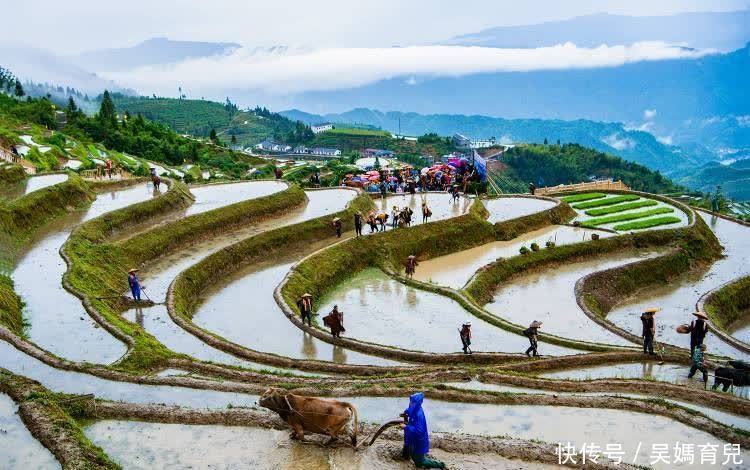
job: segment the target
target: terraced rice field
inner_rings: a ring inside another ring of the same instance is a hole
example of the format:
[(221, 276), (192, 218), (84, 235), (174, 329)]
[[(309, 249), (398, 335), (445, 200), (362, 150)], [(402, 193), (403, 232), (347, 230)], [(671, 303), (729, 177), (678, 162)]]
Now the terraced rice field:
[[(590, 193), (564, 197), (576, 214), (549, 198), (507, 197), (482, 201), (463, 197), (454, 204), (446, 194), (395, 196), (381, 201), (345, 188), (304, 191), (273, 180), (187, 187), (176, 182), (156, 193), (147, 182), (127, 181), (100, 188), (93, 203), (47, 223), (26, 242), (11, 274), (14, 292), (25, 302), (23, 335), (0, 325), (0, 468), (412, 468), (400, 457), (403, 435), (396, 427), (385, 432), (373, 446), (353, 450), (345, 440), (325, 447), (319, 435), (306, 434), (315, 446), (290, 439), (286, 424), (257, 402), (269, 386), (286, 393), (334, 398), (354, 404), (362, 425), (360, 441), (380, 423), (399, 417), (413, 392), (426, 392), (424, 408), (432, 436), (431, 454), (454, 468), (553, 468), (559, 463), (559, 444), (618, 446), (628, 462), (658, 468), (746, 468), (750, 406), (745, 387), (734, 387), (731, 394), (706, 390), (698, 379), (687, 380), (685, 338), (673, 329), (688, 319), (701, 295), (748, 272), (750, 228), (639, 194)], [(615, 290), (605, 295), (581, 279), (590, 274), (616, 272), (610, 284), (617, 285), (630, 271), (670, 256), (684, 239), (704, 240), (716, 236), (725, 256), (697, 260), (702, 251), (687, 251), (697, 267), (660, 284), (643, 276), (636, 297)], [(354, 236), (354, 211), (390, 211), (393, 205), (415, 210), (414, 226)], [(681, 444), (714, 445), (722, 465), (653, 462), (653, 450)], [(77, 229), (91, 231), (105, 220), (108, 230), (70, 248), (98, 253), (89, 266), (65, 263), (59, 252)], [(657, 357), (643, 355), (638, 340), (641, 310), (654, 304), (664, 308), (657, 316)], [(743, 350), (713, 331), (706, 337), (711, 372), (729, 358), (750, 360)], [(136, 304), (121, 298), (128, 295), (124, 271), (135, 266), (151, 303)], [(322, 319), (336, 304), (343, 313), (346, 330), (340, 339), (332, 338)], [(313, 292), (313, 326), (301, 324), (295, 300), (305, 291)], [(530, 343), (523, 331), (533, 319), (542, 321), (537, 358), (523, 354)], [(143, 239), (160, 243), (160, 251), (140, 259), (131, 254)], [(467, 320), (472, 323), (471, 355), (463, 352), (458, 330)], [(409, 253), (419, 260), (413, 280), (405, 277), (402, 264)], [(592, 298), (611, 301), (602, 315), (591, 314)], [(331, 222), (337, 216), (345, 223), (341, 239), (335, 236)], [(434, 216), (424, 225), (419, 214), (425, 200)], [(98, 279), (87, 284), (88, 270), (100, 268)], [(540, 251), (519, 253), (534, 243)], [(60, 284), (64, 276), (76, 286)]]

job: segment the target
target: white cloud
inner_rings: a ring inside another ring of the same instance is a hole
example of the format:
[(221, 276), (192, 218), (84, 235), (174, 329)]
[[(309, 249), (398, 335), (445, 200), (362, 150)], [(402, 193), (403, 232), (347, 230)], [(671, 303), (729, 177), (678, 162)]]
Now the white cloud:
[(312, 50), (307, 49), (275, 51), (241, 48), (228, 55), (194, 59), (175, 64), (141, 68), (123, 73), (109, 73), (107, 77), (145, 93), (172, 94), (178, 83), (196, 93), (209, 95), (213, 91), (228, 89), (257, 90), (276, 95), (285, 95), (309, 91), (320, 91), (359, 87), (382, 80), (406, 76), (423, 77), (454, 77), (480, 73), (613, 67), (635, 62), (699, 57), (713, 51), (698, 51), (675, 47), (659, 42), (642, 42), (627, 46), (601, 46), (594, 48), (580, 48), (571, 43), (534, 49), (508, 49), (454, 46), (413, 46), (398, 48), (332, 48)]
[(614, 133), (601, 139), (603, 140), (601, 141), (617, 150), (623, 151), (621, 150), (631, 149), (635, 147), (635, 143), (632, 139), (628, 138), (620, 138), (619, 133)]
[(674, 136), (671, 135), (667, 136), (655, 136), (656, 140), (661, 143), (665, 145), (672, 145), (673, 143), (673, 137)]
[(657, 113), (657, 109), (645, 109), (643, 113), (644, 119), (644, 120), (648, 121), (652, 120), (656, 117)]

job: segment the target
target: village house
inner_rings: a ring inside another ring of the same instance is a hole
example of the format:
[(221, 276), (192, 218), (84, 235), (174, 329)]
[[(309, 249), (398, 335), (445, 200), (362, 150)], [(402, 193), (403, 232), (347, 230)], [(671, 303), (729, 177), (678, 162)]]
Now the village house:
[(394, 156), (394, 152), (390, 151), (391, 150), (377, 149), (368, 148), (362, 153), (363, 157), (368, 157), (372, 158), (376, 157), (383, 158), (391, 158)]
[(325, 122), (327, 123), (323, 123), (312, 125), (311, 128), (314, 134), (322, 133), (323, 132), (333, 129), (333, 125), (331, 123)]
[(342, 152), (338, 149), (317, 147), (315, 148), (309, 149), (309, 153), (313, 155), (324, 156), (340, 156)]

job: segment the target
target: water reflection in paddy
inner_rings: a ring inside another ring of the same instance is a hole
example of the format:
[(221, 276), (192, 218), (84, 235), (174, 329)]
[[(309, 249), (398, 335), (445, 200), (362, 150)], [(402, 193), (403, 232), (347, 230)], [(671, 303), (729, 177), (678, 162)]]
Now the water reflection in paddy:
[[(696, 303), (702, 294), (731, 280), (750, 274), (750, 228), (727, 220), (699, 213), (716, 235), (723, 246), (725, 257), (712, 264), (708, 270), (690, 273), (668, 284), (647, 290), (617, 306), (607, 315), (607, 319), (621, 327), (640, 335), (641, 325), (637, 314), (647, 308), (653, 306), (663, 308), (656, 316), (657, 340), (683, 347), (689, 347), (689, 336), (677, 333), (675, 329), (678, 325), (689, 322), (695, 318), (692, 314)], [(706, 341), (709, 354), (723, 355), (748, 360), (750, 356), (723, 342), (709, 332)], [(734, 331), (738, 338), (745, 337), (746, 333), (742, 331)]]
[[(345, 336), (375, 343), (414, 350), (445, 353), (462, 351), (457, 329), (467, 320), (472, 321), (472, 350), (523, 353), (528, 346), (528, 338), (502, 330), (468, 314), (461, 305), (451, 299), (429, 292), (410, 287), (392, 279), (377, 269), (368, 269), (359, 273), (345, 283), (335, 288), (322, 302), (318, 312), (328, 313), (336, 303), (344, 313)], [(573, 350), (552, 345), (545, 345), (539, 353), (556, 355), (573, 354)]]
[(595, 259), (555, 266), (554, 268), (534, 271), (524, 275), (515, 277), (499, 288), (492, 302), (484, 307), (491, 312), (516, 324), (527, 325), (534, 320), (543, 321), (543, 331), (558, 336), (586, 341), (620, 345), (633, 345), (629, 341), (603, 328), (587, 317), (577, 304), (574, 291), (575, 283), (581, 278), (590, 273), (623, 265), (657, 255), (647, 252), (636, 254), (632, 253), (609, 254)]
[(150, 185), (140, 184), (133, 187), (98, 194), (96, 199), (86, 211), (71, 214), (55, 221), (43, 230), (36, 240), (30, 244), (31, 248), (20, 258), (12, 275), (16, 291), (27, 305), (23, 312), (30, 324), (27, 331), (30, 340), (53, 353), (71, 360), (86, 360), (90, 362), (108, 363), (116, 360), (125, 353), (126, 347), (89, 317), (78, 298), (66, 291), (61, 284), (61, 279), (68, 267), (58, 252), (74, 227), (80, 223), (110, 211), (152, 198), (156, 194)]
[(0, 467), (8, 469), (57, 469), (61, 468), (60, 464), (56, 461), (53, 455), (34, 438), (17, 414), (17, 406), (9, 396), (0, 393)]
[(483, 202), (490, 214), (488, 218), (488, 222), (493, 223), (500, 222), (528, 215), (550, 209), (558, 205), (555, 202), (546, 200), (526, 197), (503, 197), (499, 198), (484, 200)]
[(597, 233), (603, 238), (614, 235), (609, 232), (599, 231), (567, 226), (550, 226), (527, 233), (508, 241), (498, 241), (421, 262), (413, 278), (425, 282), (429, 282), (458, 289), (462, 288), (476, 272), (480, 268), (501, 258), (507, 258), (519, 255), (519, 249), (523, 246), (528, 247), (535, 242), (544, 249), (548, 241), (555, 242), (559, 246), (591, 240), (591, 233)]
[(61, 183), (68, 179), (68, 175), (64, 173), (59, 174), (53, 174), (33, 176), (23, 181), (13, 184), (4, 184), (2, 188), (0, 188), (0, 199), (14, 199), (53, 185)]

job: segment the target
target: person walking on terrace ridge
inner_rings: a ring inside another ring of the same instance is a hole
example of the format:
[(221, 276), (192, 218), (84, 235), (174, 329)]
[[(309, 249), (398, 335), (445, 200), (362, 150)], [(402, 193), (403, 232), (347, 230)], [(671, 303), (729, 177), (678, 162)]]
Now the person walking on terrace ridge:
[(655, 322), (654, 315), (660, 310), (657, 308), (647, 308), (640, 317), (642, 324), (643, 350), (644, 354), (654, 355), (654, 348), (653, 350), (655, 333)]
[(523, 333), (528, 338), (530, 343), (530, 347), (526, 350), (525, 354), (531, 358), (532, 352), (534, 357), (539, 357), (537, 347), (538, 349), (538, 329), (542, 326), (542, 322), (534, 320), (530, 325)]
[(413, 278), (415, 271), (416, 266), (418, 266), (418, 262), (416, 260), (416, 256), (414, 255), (410, 255), (407, 259), (405, 266), (406, 277), (410, 279)]
[(312, 295), (308, 293), (304, 293), (297, 302), (298, 307), (300, 311), (302, 323), (304, 324), (306, 320), (309, 327), (311, 326), (312, 306)]
[(128, 281), (131, 292), (133, 298), (136, 302), (140, 302), (141, 298), (141, 285), (136, 273), (140, 270), (133, 268), (128, 271)]

